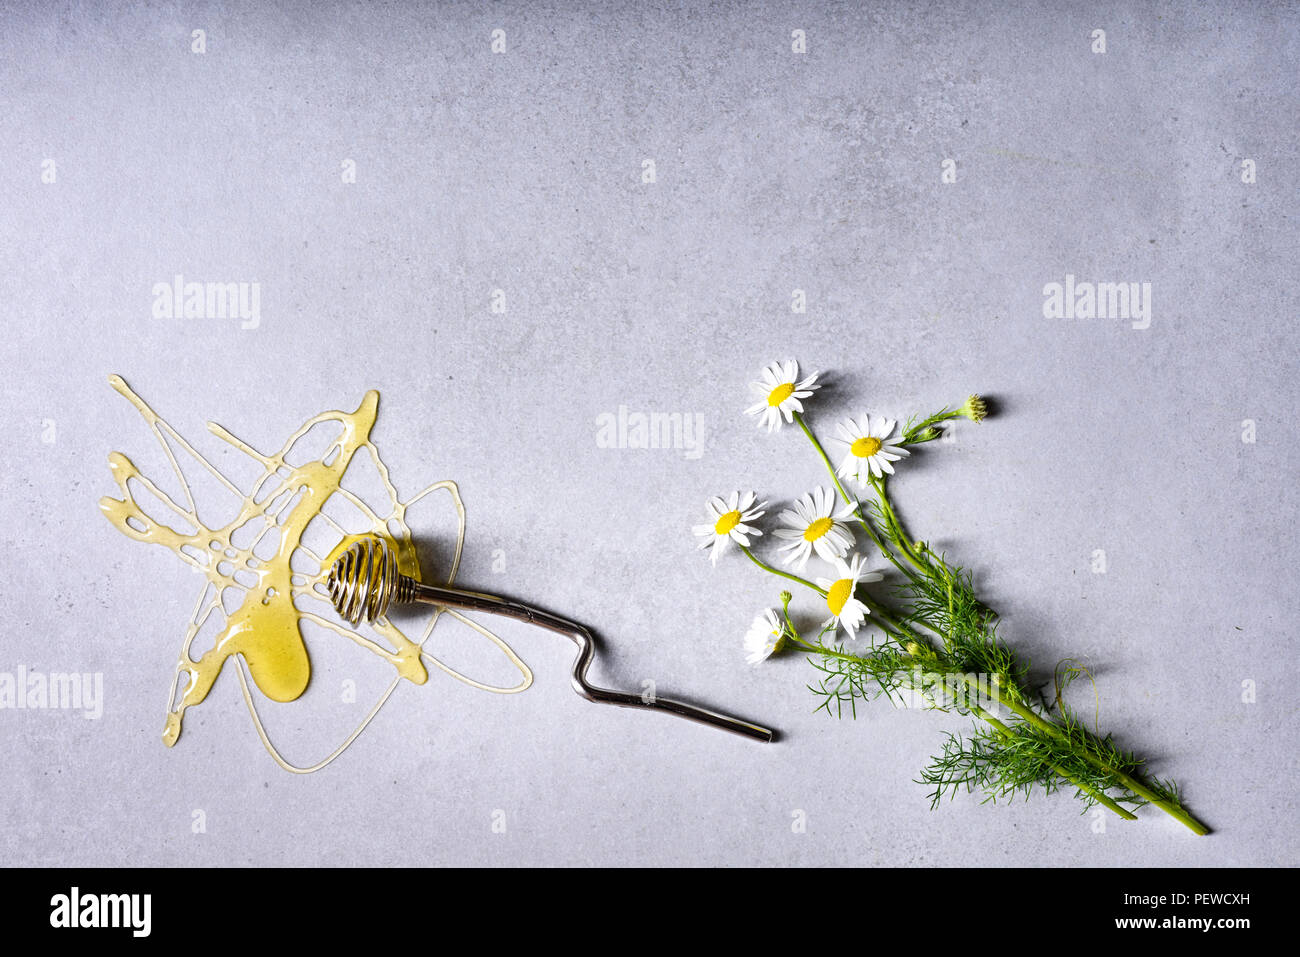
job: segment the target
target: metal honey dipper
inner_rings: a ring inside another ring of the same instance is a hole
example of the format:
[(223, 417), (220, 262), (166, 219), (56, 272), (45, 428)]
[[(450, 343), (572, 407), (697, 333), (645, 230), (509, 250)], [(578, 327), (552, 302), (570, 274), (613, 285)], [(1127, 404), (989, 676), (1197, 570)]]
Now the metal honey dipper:
[(340, 616), (352, 624), (370, 623), (385, 615), (391, 603), (417, 602), (500, 615), (550, 630), (568, 637), (579, 647), (571, 678), (574, 689), (583, 697), (594, 702), (663, 711), (765, 742), (772, 741), (774, 731), (738, 718), (670, 699), (609, 690), (589, 684), (586, 675), (595, 653), (595, 643), (589, 630), (581, 625), (518, 602), (486, 594), (420, 583), (398, 571), (396, 556), (387, 541), (377, 536), (368, 536), (352, 544), (331, 567), (327, 582), (330, 597)]

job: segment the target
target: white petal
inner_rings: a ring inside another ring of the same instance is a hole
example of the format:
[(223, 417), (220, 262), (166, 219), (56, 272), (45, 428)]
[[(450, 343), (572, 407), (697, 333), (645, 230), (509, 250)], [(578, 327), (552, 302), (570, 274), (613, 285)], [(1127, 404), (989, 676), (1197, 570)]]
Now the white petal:
[(820, 541), (827, 543), (827, 546), (835, 550), (840, 554), (853, 545), (854, 539), (838, 527), (833, 527)]
[(843, 554), (843, 550), (836, 548), (824, 538), (812, 544), (819, 557), (828, 562), (833, 562)]

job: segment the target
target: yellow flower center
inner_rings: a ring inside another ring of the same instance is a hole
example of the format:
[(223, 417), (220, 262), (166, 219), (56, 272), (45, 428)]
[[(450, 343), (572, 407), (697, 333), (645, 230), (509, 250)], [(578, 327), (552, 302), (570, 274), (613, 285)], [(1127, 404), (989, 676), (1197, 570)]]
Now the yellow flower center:
[(854, 583), (853, 579), (847, 578), (835, 581), (828, 591), (826, 598), (828, 607), (832, 614), (839, 616), (852, 594)]
[(776, 407), (778, 406), (792, 395), (795, 390), (795, 385), (792, 383), (785, 383), (778, 386), (769, 393), (768, 401), (769, 406)]
[(732, 531), (741, 521), (741, 513), (737, 510), (732, 510), (720, 516), (715, 524), (715, 532), (719, 535), (726, 535)]
[(827, 517), (823, 517), (817, 519), (810, 524), (803, 534), (803, 538), (808, 542), (812, 542), (822, 537), (831, 529), (833, 522), (831, 518)]
[(881, 441), (877, 438), (873, 437), (864, 437), (856, 440), (851, 447), (851, 452), (856, 456), (860, 458), (868, 458), (878, 452), (882, 445)]

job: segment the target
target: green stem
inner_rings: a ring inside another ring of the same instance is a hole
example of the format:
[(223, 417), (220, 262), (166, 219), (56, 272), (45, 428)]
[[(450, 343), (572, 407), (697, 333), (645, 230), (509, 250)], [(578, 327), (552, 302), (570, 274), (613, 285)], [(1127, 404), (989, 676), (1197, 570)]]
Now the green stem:
[(885, 490), (885, 484), (883, 480), (873, 476), (870, 481), (876, 493), (894, 540), (904, 555), (923, 575), (928, 574), (929, 568), (909, 540)]
[[(1152, 805), (1158, 807), (1197, 834), (1203, 836), (1210, 833), (1209, 828), (1180, 807), (1154, 793), (1140, 781), (1123, 771), (1112, 766), (1085, 749), (1083, 755), (1093, 766), (1111, 775), (1136, 795)], [(1039, 715), (1028, 706), (1006, 698), (999, 692), (999, 702), (1032, 726), (1061, 740), (1068, 740), (1057, 725)]]
[(915, 641), (929, 648), (930, 644), (926, 637), (916, 632), (909, 626), (883, 607), (869, 600), (864, 602), (873, 617), (878, 618), (889, 625), (896, 634), (903, 638)]
[[(1126, 820), (1137, 820), (1136, 816), (1119, 805), (1115, 801), (1085, 782), (1078, 779), (1055, 763), (1049, 761), (1049, 766), (1060, 776), (1096, 801)], [(850, 661), (861, 661), (860, 656), (817, 645), (813, 645), (800, 638), (792, 638), (791, 643), (803, 651)], [(976, 705), (971, 709), (974, 714), (994, 727), (1005, 738), (1010, 738), (1013, 733), (1011, 729), (992, 714)], [(971, 688), (971, 678), (961, 675), (962, 683), (969, 689), (979, 693), (979, 688)]]
[(920, 444), (940, 437), (936, 435), (928, 438), (920, 438), (926, 431), (943, 422), (963, 416), (961, 409), (955, 410), (946, 409), (929, 417), (906, 431), (899, 443), (904, 446)]
[(800, 638), (792, 639), (792, 643), (798, 646), (801, 651), (833, 657), (849, 661), (861, 661), (860, 656), (840, 651), (820, 645), (815, 645)]
[(812, 582), (793, 574), (779, 570), (755, 556), (748, 547), (741, 546), (741, 550), (760, 568), (773, 574), (798, 583), (812, 590), (825, 597), (827, 592)]
[[(1097, 802), (1108, 808), (1123, 819), (1130, 820), (1137, 820), (1136, 816), (1103, 793), (1085, 782), (1078, 780), (1070, 773), (1053, 762), (1048, 762), (1050, 767), (1060, 776)], [(1006, 740), (1013, 736), (1012, 730), (998, 719), (978, 706), (974, 706), (972, 712), (998, 730)], [(970, 679), (964, 679), (968, 687)]]
[[(1209, 834), (1209, 829), (1183, 809), (1154, 793), (1139, 780), (1102, 760), (1085, 749), (1082, 756), (1092, 765), (1112, 776), (1139, 797), (1169, 814), (1199, 835)], [(999, 703), (1034, 727), (1061, 740), (1069, 741), (1057, 725), (1039, 715), (1030, 708), (996, 690), (995, 694)], [(1126, 819), (1134, 821), (1137, 817), (1094, 788), (1076, 779), (1056, 764), (1050, 764), (1053, 770), (1081, 790)], [(915, 633), (879, 606), (869, 605), (873, 614), (891, 625), (901, 638), (908, 637), (927, 647), (931, 647), (925, 637)], [(807, 650), (851, 661), (860, 660), (859, 656), (799, 642)], [(1009, 729), (990, 714), (977, 708), (976, 713), (991, 724), (1009, 733)], [(961, 680), (969, 689), (971, 680), (963, 674)]]

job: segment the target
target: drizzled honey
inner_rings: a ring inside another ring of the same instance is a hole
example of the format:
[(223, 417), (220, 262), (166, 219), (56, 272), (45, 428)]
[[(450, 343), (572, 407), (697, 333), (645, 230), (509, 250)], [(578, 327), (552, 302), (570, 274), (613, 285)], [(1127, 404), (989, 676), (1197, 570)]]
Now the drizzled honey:
[[(381, 708), (401, 679), (420, 685), (427, 681), (426, 661), (474, 687), (503, 694), (526, 690), (533, 674), (504, 641), (479, 624), (451, 610), (435, 609), (417, 642), (384, 618), (370, 626), (382, 643), (350, 627), (323, 605), (319, 614), (306, 608), (323, 599), (325, 575), (336, 556), (362, 536), (348, 533), (321, 509), (332, 496), (341, 496), (362, 513), (373, 527), (365, 534), (381, 535), (394, 547), (401, 573), (420, 578), (419, 564), (405, 516), (409, 507), (432, 492), (446, 490), (455, 505), (459, 526), (449, 583), (454, 577), (464, 542), (465, 512), (456, 484), (447, 480), (430, 486), (405, 503), (401, 501), (370, 435), (378, 410), (379, 393), (368, 391), (354, 412), (327, 411), (306, 421), (275, 454), (264, 455), (213, 422), (208, 430), (257, 462), (263, 471), (247, 493), (236, 486), (161, 418), (118, 375), (112, 375), (108, 383), (137, 409), (157, 438), (182, 489), (182, 501), (175, 500), (142, 473), (120, 451), (109, 454), (109, 466), (123, 497), (103, 497), (99, 507), (116, 528), (137, 541), (163, 545), (207, 579), (178, 660), (162, 739), (170, 747), (179, 739), (185, 710), (202, 702), (231, 657), (242, 663), (236, 673), (260, 737), (276, 761), (288, 770), (306, 772), (319, 769), (342, 753)], [(243, 669), (260, 692), (275, 702), (291, 702), (302, 696), (311, 678), (310, 658), (301, 625), (307, 620), (342, 638), (355, 642), (389, 663), (396, 670), (392, 684), (360, 726), (330, 756), (308, 768), (285, 762), (262, 726)], [(521, 683), (510, 688), (483, 684), (447, 666), (422, 648), (439, 616), (450, 614), (493, 642), (521, 673)], [(177, 460), (178, 453), (189, 456), (242, 501), (233, 520), (219, 528), (208, 528), (200, 520), (192, 489)], [(384, 516), (341, 484), (349, 466), (358, 454), (370, 455), (392, 503)], [(295, 466), (286, 460), (300, 440), (321, 423), (337, 426), (338, 432), (321, 456)], [(302, 543), (304, 531), (318, 517), (334, 529), (339, 540), (327, 554), (317, 555)], [(212, 647), (195, 659), (190, 655), (193, 642), (212, 614), (224, 617)], [(142, 489), (172, 521), (156, 520), (140, 506)], [(274, 554), (255, 554), (265, 537), (274, 536)], [(294, 554), (302, 554), (296, 566), (315, 565), (312, 574), (294, 570)], [(251, 533), (252, 543), (236, 545)]]

